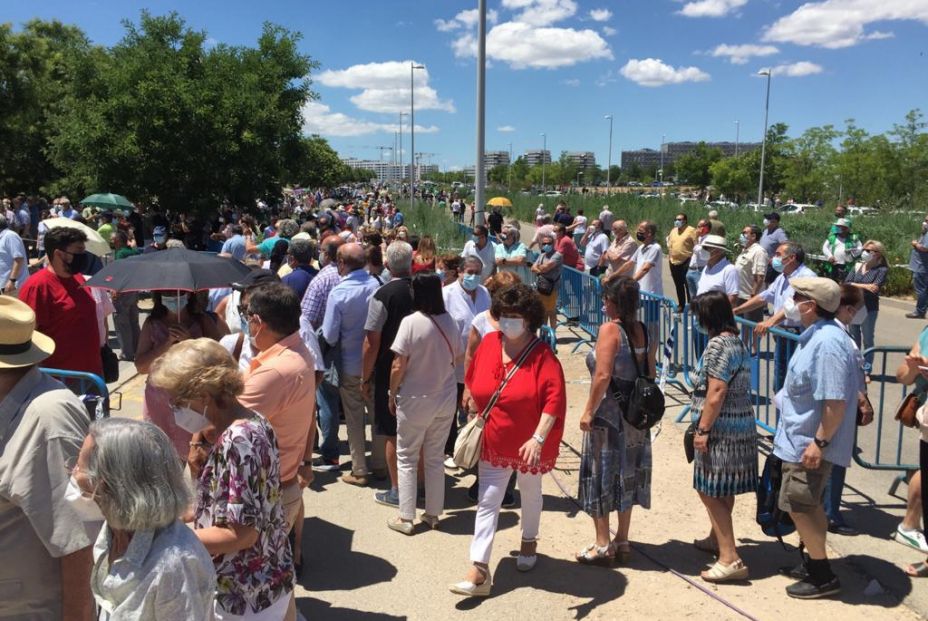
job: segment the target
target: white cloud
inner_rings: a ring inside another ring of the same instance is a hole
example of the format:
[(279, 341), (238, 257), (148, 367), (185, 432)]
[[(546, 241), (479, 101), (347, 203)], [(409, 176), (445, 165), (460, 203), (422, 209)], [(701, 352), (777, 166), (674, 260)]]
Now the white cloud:
[(612, 12), (608, 9), (603, 8), (601, 9), (594, 9), (589, 11), (589, 17), (594, 21), (600, 22), (604, 22), (608, 21), (612, 16)]
[[(514, 69), (563, 67), (594, 59), (613, 59), (612, 53), (608, 45), (598, 32), (588, 29), (580, 30), (551, 25), (576, 14), (578, 4), (573, 0), (502, 0), (501, 7), (515, 13), (510, 20), (496, 25), (487, 32), (487, 58), (491, 61), (502, 61)], [(463, 11), (452, 20), (436, 20), (439, 29), (446, 28), (450, 21), (457, 23), (463, 31), (456, 35), (450, 45), (456, 58), (476, 58), (477, 38), (473, 20)]]
[(696, 18), (701, 17), (721, 17), (725, 16), (736, 9), (747, 4), (748, 0), (698, 0), (696, 1), (687, 2), (679, 12), (683, 16)]
[(771, 69), (773, 76), (786, 77), (802, 77), (822, 73), (824, 69), (821, 65), (806, 61), (802, 61), (794, 63), (777, 65)]
[(866, 40), (892, 38), (892, 33), (877, 31), (866, 33), (865, 27), (875, 22), (905, 20), (914, 20), (928, 25), (928, 3), (923, 0), (826, 0), (822, 2), (809, 2), (801, 6), (792, 13), (778, 20), (765, 30), (763, 41), (819, 46), (834, 49), (852, 46)]
[(746, 64), (750, 58), (755, 56), (759, 57), (773, 55), (779, 52), (778, 48), (771, 45), (757, 45), (753, 44), (733, 45), (721, 44), (708, 53), (714, 57), (727, 57), (732, 64)]
[(562, 84), (572, 87), (579, 87), (581, 83), (580, 79), (575, 78), (572, 78), (568, 79), (562, 80)]
[(505, 125), (497, 127), (497, 132), (507, 133), (513, 132), (517, 129), (513, 126), (509, 125)]
[[(326, 136), (347, 137), (381, 133), (392, 133), (399, 130), (398, 124), (380, 123), (353, 118), (341, 113), (332, 112), (329, 106), (316, 101), (312, 101), (305, 104), (302, 111), (304, 121), (303, 126), (305, 133)], [(439, 131), (438, 126), (422, 126), (416, 125), (416, 133), (434, 133)], [(408, 131), (408, 126), (403, 128)]]
[[(472, 28), (477, 26), (479, 15), (478, 9), (470, 9), (461, 11), (453, 18), (449, 20), (436, 19), (434, 22), (437, 29), (442, 32), (448, 32), (460, 29)], [(487, 22), (494, 25), (498, 19), (498, 11), (491, 9), (487, 11)]]
[(683, 67), (675, 68), (665, 63), (660, 59), (648, 58), (643, 60), (631, 59), (620, 69), (620, 73), (628, 79), (640, 85), (648, 87), (656, 87), (687, 82), (700, 82), (710, 80), (710, 75), (696, 67)]
[(502, 6), (507, 9), (522, 11), (515, 16), (515, 21), (535, 26), (547, 26), (575, 15), (577, 11), (577, 3), (573, 0), (502, 0)]
[[(409, 106), (410, 92), (410, 65), (412, 61), (407, 60), (355, 65), (342, 70), (329, 70), (321, 72), (315, 79), (322, 85), (335, 88), (360, 89), (362, 92), (349, 98), (360, 109), (373, 112), (393, 113), (406, 110)], [(429, 78), (428, 69), (421, 69), (413, 72), (415, 83), (416, 108), (420, 110), (430, 109), (454, 112), (455, 108), (452, 100), (442, 100), (434, 89), (428, 85)]]
[(611, 36), (615, 35), (618, 31), (614, 28), (609, 26), (603, 26), (602, 28), (602, 32), (604, 36)]

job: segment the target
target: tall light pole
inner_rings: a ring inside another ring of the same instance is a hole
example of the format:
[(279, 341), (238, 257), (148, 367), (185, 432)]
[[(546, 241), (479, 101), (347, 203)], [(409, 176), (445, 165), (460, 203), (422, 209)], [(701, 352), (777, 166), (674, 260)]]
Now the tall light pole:
[(485, 102), (486, 46), (486, 0), (478, 0), (478, 34), (477, 57), (477, 100), (476, 104), (477, 112), (477, 132), (475, 178), (475, 225), (484, 225), (484, 209), (486, 204), (485, 193), (486, 180), (485, 159)]
[(608, 161), (607, 168), (607, 194), (611, 186), (611, 163), (612, 147), (613, 125), (613, 115), (608, 113), (604, 118), (609, 120), (609, 148), (607, 160)]
[(736, 132), (735, 153), (736, 158), (739, 154), (740, 140), (740, 120), (735, 120), (736, 128)]
[(417, 173), (417, 167), (415, 159), (415, 146), (414, 137), (415, 127), (414, 104), (414, 71), (424, 69), (424, 65), (418, 65), (411, 61), (410, 66), (410, 120), (411, 142), (411, 154), (412, 152), (411, 162), (412, 166), (410, 184), (410, 209), (413, 210), (415, 203), (415, 189)]
[(402, 129), (403, 125), (403, 117), (409, 114), (405, 112), (399, 112), (399, 151), (398, 158), (399, 156), (400, 179), (400, 190), (401, 188), (403, 179), (405, 178), (405, 172), (403, 166), (403, 149), (402, 145), (403, 131)]
[(759, 209), (762, 204), (764, 176), (765, 156), (765, 151), (767, 132), (771, 76), (772, 72), (769, 68), (758, 73), (758, 75), (766, 75), (767, 79), (764, 125), (760, 170), (757, 203)]
[(545, 155), (547, 150), (546, 147), (546, 133), (540, 133), (543, 138), (543, 147), (541, 155), (542, 163), (542, 170), (543, 196), (546, 192), (546, 159)]

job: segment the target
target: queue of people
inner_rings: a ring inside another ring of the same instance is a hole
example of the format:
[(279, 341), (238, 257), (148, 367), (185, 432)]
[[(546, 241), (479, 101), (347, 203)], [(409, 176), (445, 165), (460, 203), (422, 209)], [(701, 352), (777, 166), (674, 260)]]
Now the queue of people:
[[(95, 602), (102, 618), (295, 619), (294, 589), (301, 572), (303, 492), (318, 472), (345, 468), (338, 442), (339, 416), (344, 414), (350, 466), (340, 480), (358, 487), (390, 481), (372, 500), (397, 510), (385, 527), (405, 535), (417, 533), (416, 499), (424, 492), (423, 525), (440, 529), (444, 507), (444, 477), (459, 429), (476, 415), (486, 421), (473, 491), (477, 507), (466, 573), (449, 590), (468, 597), (492, 594), (492, 551), (501, 508), (513, 505), (512, 480), (519, 486), (521, 542), (515, 566), (525, 573), (536, 567), (543, 512), (542, 477), (554, 468), (566, 422), (566, 389), (562, 364), (537, 335), (544, 324), (556, 325), (557, 297), (564, 267), (581, 259), (566, 218), (538, 234), (539, 256), (533, 263), (515, 225), (501, 224), (497, 246), (480, 225), (460, 255), (439, 255), (431, 240), (410, 234), (387, 197), (374, 197), (363, 227), (356, 208), (321, 213), (305, 230), (291, 218), (280, 218), (264, 236), (246, 216), (229, 220), (221, 253), (254, 267), (248, 278), (218, 295), (154, 291), (152, 311), (137, 336), (133, 363), (146, 378), (143, 422), (110, 419), (90, 424), (83, 406), (63, 385), (39, 373), (37, 365), (100, 373), (100, 304), (81, 284), (89, 261), (84, 232), (68, 228), (49, 229), (43, 237), (48, 266), (29, 278), (17, 299), (0, 295), (0, 393), (17, 405), (0, 412), (9, 427), (0, 457), (0, 503), (14, 518), (0, 541), (34, 560), (24, 571), (37, 580), (0, 604), (1, 612), (25, 610), (75, 611), (75, 618), (90, 618)], [(777, 214), (768, 214), (766, 231), (750, 225), (740, 232), (741, 253), (734, 262), (717, 218), (689, 227), (682, 213), (675, 223), (670, 265), (676, 291), (707, 338), (696, 375), (693, 486), (708, 515), (709, 534), (693, 546), (718, 557), (700, 577), (709, 582), (745, 580), (750, 571), (739, 555), (732, 520), (735, 497), (754, 491), (758, 474), (749, 367), (735, 315), (760, 318), (770, 304), (772, 317), (757, 324), (758, 334), (776, 325), (800, 335), (794, 350), (776, 354), (779, 424), (773, 451), (783, 462), (784, 481), (777, 503), (795, 522), (809, 558), (792, 569), (789, 596), (810, 599), (840, 592), (825, 550), (826, 532), (842, 523), (826, 499), (839, 497), (852, 449), (855, 421), (869, 369), (852, 337), (870, 343), (887, 262), (878, 241), (861, 243), (861, 264), (848, 269), (846, 289), (806, 268), (803, 248), (788, 239), (775, 245), (770, 264), (777, 276), (767, 285), (767, 246), (776, 235)], [(631, 426), (623, 418), (638, 377), (655, 378), (658, 343), (649, 325), (638, 320), (642, 292), (661, 296), (663, 255), (654, 221), (638, 222), (633, 239), (624, 220), (610, 221), (615, 240), (605, 238), (603, 217), (588, 222), (579, 238), (589, 273), (602, 276), (604, 322), (586, 364), (593, 380), (579, 425), (584, 434), (578, 500), (593, 520), (594, 541), (575, 554), (579, 563), (611, 565), (632, 558), (632, 507), (650, 508), (652, 467), (651, 433)], [(899, 381), (914, 381), (922, 356), (914, 349)], [(839, 225), (834, 256), (854, 253)], [(369, 226), (379, 213), (392, 213), (391, 228)], [(126, 579), (126, 566), (148, 568), (143, 579)], [(687, 286), (693, 264), (702, 264), (694, 294)], [(119, 249), (132, 247), (118, 229), (111, 234)], [(36, 429), (56, 440), (36, 447)], [(619, 517), (615, 538), (609, 533), (611, 512)], [(14, 484), (27, 486), (25, 496), (7, 493)], [(96, 543), (84, 525), (96, 525)]]

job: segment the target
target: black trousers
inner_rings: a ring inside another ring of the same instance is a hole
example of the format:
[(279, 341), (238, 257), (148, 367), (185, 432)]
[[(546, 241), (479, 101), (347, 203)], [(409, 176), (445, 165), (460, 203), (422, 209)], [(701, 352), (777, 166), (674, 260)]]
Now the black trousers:
[(682, 310), (685, 305), (689, 302), (689, 293), (686, 284), (686, 277), (690, 262), (689, 257), (686, 261), (678, 265), (670, 264), (670, 269), (676, 292), (679, 308)]

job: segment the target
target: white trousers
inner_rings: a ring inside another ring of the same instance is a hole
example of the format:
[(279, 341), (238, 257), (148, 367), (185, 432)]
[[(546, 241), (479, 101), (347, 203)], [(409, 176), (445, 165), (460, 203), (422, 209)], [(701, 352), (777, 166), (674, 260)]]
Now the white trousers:
[(444, 395), (432, 395), (421, 397), (408, 397), (397, 395), (397, 451), (399, 503), (400, 517), (405, 520), (413, 520), (415, 516), (417, 492), (417, 472), (420, 449), (423, 455), (425, 484), (425, 513), (437, 517), (442, 513), (444, 501), (444, 449), (451, 420), (456, 411), (456, 385)]
[[(488, 462), (481, 460), (478, 466), (479, 486), (474, 538), (470, 550), (471, 562), (489, 563), (497, 527), (499, 514), (506, 489), (512, 473), (512, 468), (495, 467)], [(542, 494), (542, 475), (517, 472), (517, 479), (521, 502), (521, 525), (523, 541), (536, 541), (538, 534), (543, 501)]]

